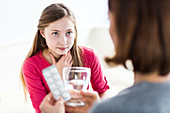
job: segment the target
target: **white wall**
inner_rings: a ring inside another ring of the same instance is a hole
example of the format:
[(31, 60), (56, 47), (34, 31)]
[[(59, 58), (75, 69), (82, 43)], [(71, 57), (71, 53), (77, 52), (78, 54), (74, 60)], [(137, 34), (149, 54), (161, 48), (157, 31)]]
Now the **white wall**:
[(38, 20), (42, 11), (46, 6), (56, 2), (62, 2), (68, 6), (74, 13), (77, 19), (78, 33), (78, 44), (83, 45), (93, 48), (98, 54), (100, 58), (104, 68), (104, 72), (108, 78), (108, 80), (110, 83), (111, 89), (109, 94), (112, 96), (116, 94), (121, 90), (129, 86), (133, 83), (133, 73), (126, 70), (121, 67), (115, 68), (107, 68), (107, 66), (104, 62), (103, 58), (107, 55), (109, 56), (114, 54), (114, 50), (113, 46), (108, 30), (107, 4), (107, 0), (0, 0), (0, 113), (33, 113), (34, 111), (30, 99), (26, 103), (24, 100), (24, 95), (19, 80), (20, 69), (23, 61), (32, 44), (33, 39), (37, 28)]
[(0, 0), (0, 36), (1, 42), (0, 40), (0, 45), (3, 45), (7, 43), (16, 42), (20, 41), (33, 39), (37, 28), (39, 18), (43, 9), (47, 6), (53, 3), (60, 2), (61, 2), (68, 6), (74, 13), (76, 17), (77, 21), (77, 25), (79, 29), (85, 29), (90, 27), (101, 26), (107, 26), (108, 24), (107, 9), (107, 0)]
[[(95, 29), (100, 26), (102, 31), (107, 32), (108, 25), (107, 8), (107, 1), (103, 0), (0, 0), (0, 74), (0, 113), (33, 113), (34, 110), (29, 99), (28, 102), (24, 102), (24, 95), (19, 83), (19, 79), (20, 69), (22, 63), (26, 55), (30, 48), (37, 28), (38, 20), (42, 11), (46, 6), (52, 4), (50, 3), (62, 2), (68, 6), (74, 13), (77, 19), (77, 24), (79, 33), (78, 36), (78, 43), (84, 45), (90, 46), (96, 48), (94, 44), (99, 44), (102, 42), (89, 43), (85, 43), (89, 40), (94, 41), (99, 39), (95, 38), (100, 36), (100, 40), (105, 35), (99, 35), (100, 31), (101, 30)], [(103, 29), (103, 26), (106, 26), (105, 29)], [(92, 31), (97, 32), (92, 34)], [(100, 51), (100, 48), (95, 50)], [(109, 35), (107, 34), (106, 38)]]

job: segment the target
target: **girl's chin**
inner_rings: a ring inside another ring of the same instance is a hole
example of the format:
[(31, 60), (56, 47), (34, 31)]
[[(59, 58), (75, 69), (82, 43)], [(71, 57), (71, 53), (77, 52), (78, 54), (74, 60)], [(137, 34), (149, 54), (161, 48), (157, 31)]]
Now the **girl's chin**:
[(63, 51), (59, 50), (56, 50), (52, 52), (54, 55), (63, 55), (67, 54), (68, 50)]
[(66, 52), (58, 52), (59, 55), (63, 55), (67, 54), (68, 51), (64, 51)]

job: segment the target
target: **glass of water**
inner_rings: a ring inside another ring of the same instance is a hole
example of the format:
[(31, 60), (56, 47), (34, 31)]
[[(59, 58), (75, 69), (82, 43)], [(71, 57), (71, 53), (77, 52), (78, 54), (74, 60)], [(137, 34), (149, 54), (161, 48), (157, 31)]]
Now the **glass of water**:
[[(70, 92), (75, 92), (78, 91), (83, 90), (87, 90), (88, 84), (90, 80), (91, 71), (90, 68), (84, 67), (64, 67), (63, 70), (63, 78), (65, 85), (66, 89)], [(71, 106), (83, 106), (86, 104), (81, 100), (80, 96), (76, 96), (76, 93), (75, 95), (73, 94), (75, 93), (71, 94), (71, 100), (67, 101), (66, 104), (66, 105)]]

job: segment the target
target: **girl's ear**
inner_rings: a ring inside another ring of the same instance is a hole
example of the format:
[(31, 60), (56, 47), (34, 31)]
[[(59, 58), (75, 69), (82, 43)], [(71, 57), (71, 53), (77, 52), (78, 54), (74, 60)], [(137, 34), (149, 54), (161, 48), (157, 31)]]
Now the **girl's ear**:
[(40, 30), (40, 34), (41, 34), (43, 38), (45, 38), (44, 31), (42, 30)]

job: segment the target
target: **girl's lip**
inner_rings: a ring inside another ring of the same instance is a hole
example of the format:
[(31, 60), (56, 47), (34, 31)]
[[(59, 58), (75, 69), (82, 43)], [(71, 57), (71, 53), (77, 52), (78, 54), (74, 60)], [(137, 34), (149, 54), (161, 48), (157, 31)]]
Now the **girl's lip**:
[(58, 47), (58, 49), (62, 50), (66, 50), (68, 48), (66, 47)]

